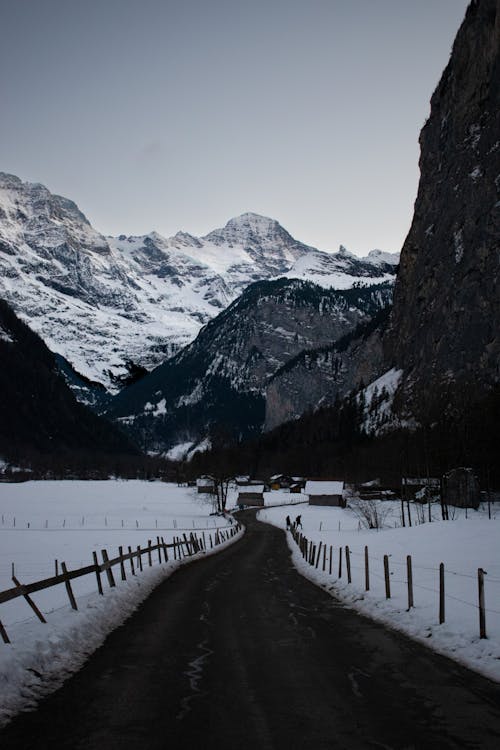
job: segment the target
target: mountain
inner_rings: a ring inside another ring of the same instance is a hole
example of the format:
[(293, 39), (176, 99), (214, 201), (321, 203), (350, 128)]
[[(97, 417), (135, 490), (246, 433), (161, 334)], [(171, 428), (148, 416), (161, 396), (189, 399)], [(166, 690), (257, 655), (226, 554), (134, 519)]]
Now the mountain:
[(36, 463), (48, 455), (62, 464), (77, 457), (88, 466), (96, 462), (102, 464), (106, 457), (128, 456), (129, 460), (138, 454), (137, 450), (120, 430), (106, 420), (97, 416), (83, 405), (78, 403), (58, 370), (54, 357), (40, 338), (19, 319), (5, 301), (0, 300), (0, 393), (0, 458), (25, 465), (31, 462)]
[(421, 133), (420, 181), (412, 225), (402, 250), (400, 268), (395, 288), (394, 307), (386, 343), (386, 368), (395, 367), (403, 371), (397, 408), (402, 415), (413, 415), (418, 421), (433, 420), (432, 412), (447, 409), (463, 411), (471, 402), (484, 397), (500, 382), (500, 18), (500, 0), (479, 0), (471, 3), (455, 40), (450, 60), (432, 97), (430, 115)]
[[(148, 451), (164, 451), (178, 445), (189, 447), (211, 436), (224, 433), (238, 439), (260, 433), (265, 420), (266, 389), (269, 379), (302, 351), (330, 344), (372, 317), (392, 301), (392, 282), (343, 290), (326, 289), (306, 281), (280, 279), (258, 282), (252, 285), (222, 313), (204, 327), (194, 342), (138, 382), (123, 391), (113, 399), (108, 415), (128, 428), (135, 437), (144, 439)], [(306, 408), (307, 400), (300, 413)]]
[(99, 384), (114, 393), (135, 379), (140, 371), (152, 369), (193, 340), (201, 328), (237, 298), (250, 283), (287, 274), (315, 281), (326, 286), (348, 287), (360, 280), (378, 284), (394, 277), (397, 256), (387, 255), (382, 264), (377, 250), (363, 260), (347, 253), (327, 254), (297, 241), (274, 220), (252, 214), (245, 214), (228, 222), (225, 227), (200, 238), (181, 232), (168, 239), (154, 232), (144, 236), (109, 238), (97, 233), (73, 201), (53, 194), (43, 185), (24, 182), (14, 176), (0, 173), (0, 293), (12, 306), (18, 315), (40, 335), (51, 350), (61, 356), (76, 374), (65, 373), (71, 386), (81, 377), (89, 385), (84, 388), (77, 384), (75, 392), (89, 402), (100, 401)]

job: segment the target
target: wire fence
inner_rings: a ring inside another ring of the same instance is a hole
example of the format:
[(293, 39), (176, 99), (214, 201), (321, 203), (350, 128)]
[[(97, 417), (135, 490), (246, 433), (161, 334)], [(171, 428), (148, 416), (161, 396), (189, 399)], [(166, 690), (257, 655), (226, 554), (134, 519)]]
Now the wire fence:
[[(362, 552), (352, 551), (348, 545), (340, 546), (334, 550), (333, 545), (328, 545), (322, 541), (317, 542), (311, 541), (295, 528), (289, 530), (305, 561), (310, 565), (341, 580), (351, 584), (353, 571), (366, 592), (370, 591), (370, 577), (383, 581), (386, 599), (391, 599), (393, 595), (391, 588), (392, 584), (400, 584), (406, 588), (408, 613), (414, 609), (414, 588), (434, 594), (438, 603), (439, 625), (446, 621), (446, 599), (476, 610), (478, 617), (480, 638), (486, 638), (486, 614), (500, 615), (500, 610), (485, 606), (485, 576), (487, 576), (488, 587), (500, 584), (500, 579), (488, 576), (484, 568), (478, 568), (476, 575), (445, 569), (443, 562), (437, 567), (413, 564), (412, 555), (407, 555), (405, 561), (394, 560), (391, 555), (378, 556), (370, 554), (367, 545)], [(446, 591), (445, 584), (446, 575), (478, 582), (475, 590), (476, 598), (474, 602)], [(434, 574), (439, 582), (437, 586), (414, 582), (413, 574), (420, 571)], [(396, 576), (391, 568), (406, 570), (406, 576)], [(383, 565), (383, 574), (374, 569), (373, 562)], [(363, 560), (362, 566), (353, 562), (352, 557)], [(500, 596), (500, 586), (495, 594)]]

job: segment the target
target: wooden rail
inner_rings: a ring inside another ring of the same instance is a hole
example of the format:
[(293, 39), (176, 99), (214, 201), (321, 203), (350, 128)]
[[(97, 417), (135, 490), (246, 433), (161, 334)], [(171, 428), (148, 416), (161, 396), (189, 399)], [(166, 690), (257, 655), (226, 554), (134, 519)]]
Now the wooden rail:
[[(157, 552), (157, 560), (159, 564), (170, 561), (168, 550), (172, 550), (174, 559), (182, 559), (207, 551), (205, 533), (200, 537), (192, 531), (188, 537), (184, 532), (182, 537), (174, 537), (172, 542), (167, 544), (162, 537), (158, 537), (155, 545), (149, 539), (147, 546), (133, 550), (129, 546), (127, 553), (120, 547), (118, 556), (110, 558), (105, 548), (101, 552), (103, 563), (98, 563), (97, 552), (93, 552), (94, 564), (70, 571), (62, 561), (61, 565), (62, 573), (29, 584), (22, 584), (13, 576), (14, 587), (0, 591), (0, 605), (19, 597), (23, 596), (42, 623), (47, 621), (29, 595), (61, 584), (65, 585), (71, 607), (76, 610), (78, 606), (71, 587), (71, 581), (92, 574), (96, 576), (98, 592), (103, 595), (101, 574), (105, 572), (110, 588), (116, 585), (112, 569), (119, 564), (122, 581), (126, 579), (125, 561), (129, 561), (131, 576), (143, 570), (144, 565), (142, 557), (146, 555), (148, 561), (147, 565), (151, 568)], [(237, 521), (235, 525), (215, 529), (214, 540), (209, 533), (210, 549), (232, 538), (242, 527)], [(5, 643), (11, 643), (6, 631), (0, 619), (0, 636)], [(134, 568), (134, 559), (138, 562)]]

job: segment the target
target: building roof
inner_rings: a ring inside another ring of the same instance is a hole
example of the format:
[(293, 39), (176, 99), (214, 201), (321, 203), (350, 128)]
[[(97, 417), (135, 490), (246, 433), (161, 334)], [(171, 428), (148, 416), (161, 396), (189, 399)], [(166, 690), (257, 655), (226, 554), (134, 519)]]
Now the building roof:
[(239, 488), (239, 495), (244, 494), (252, 493), (253, 494), (257, 493), (258, 494), (262, 494), (264, 491), (264, 485), (262, 484), (260, 485), (248, 485), (243, 488)]
[(205, 487), (210, 486), (211, 488), (214, 484), (214, 480), (211, 478), (207, 477), (197, 478), (196, 483), (197, 487)]
[(344, 481), (336, 481), (327, 480), (323, 481), (307, 481), (305, 487), (305, 494), (312, 495), (341, 495), (343, 491), (344, 485)]

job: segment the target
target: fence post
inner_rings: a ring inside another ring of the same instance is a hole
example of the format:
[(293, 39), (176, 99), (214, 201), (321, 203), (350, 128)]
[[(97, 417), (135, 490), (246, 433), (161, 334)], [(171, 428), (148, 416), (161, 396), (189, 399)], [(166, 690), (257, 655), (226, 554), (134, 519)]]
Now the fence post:
[(140, 544), (137, 547), (137, 554), (139, 570), (142, 572), (143, 570), (142, 556)]
[(384, 567), (385, 589), (386, 598), (388, 599), (391, 598), (390, 584), (389, 563), (388, 555), (384, 555), (383, 559)]
[(445, 621), (445, 592), (444, 569), (444, 564), (440, 562), (439, 571), (439, 624), (443, 624)]
[(332, 555), (333, 551), (332, 549), (332, 545), (330, 545), (329, 552), (329, 574), (331, 577), (332, 573)]
[[(38, 618), (42, 623), (47, 623), (43, 615), (29, 595), (26, 593), (22, 593), (25, 600), (36, 614)], [(15, 585), (20, 588), (24, 588), (15, 576), (12, 576), (12, 579)]]
[(486, 633), (485, 610), (484, 580), (485, 571), (481, 567), (478, 570), (478, 585), (479, 607), (479, 616), (480, 638), (483, 639), (487, 637)]
[(151, 568), (152, 564), (152, 557), (151, 540), (148, 540), (148, 551), (147, 549), (148, 555), (148, 563)]
[(68, 573), (65, 562), (61, 562), (61, 568), (63, 574), (66, 578), (64, 582), (70, 603), (73, 610), (78, 610), (77, 604), (72, 589), (69, 577), (67, 577)]
[(163, 535), (161, 538), (163, 549), (164, 554), (164, 558), (165, 562), (168, 562), (169, 558), (168, 557), (168, 550), (167, 545), (164, 540), (164, 539)]
[(339, 553), (338, 572), (338, 578), (340, 579), (342, 576), (342, 547), (339, 547)]
[(59, 568), (58, 561), (56, 558), (55, 563), (55, 576), (58, 576), (59, 574)]
[(161, 555), (161, 551), (160, 538), (161, 537), (157, 536), (158, 553), (158, 557), (159, 563), (160, 565), (162, 562)]
[(349, 546), (346, 545), (345, 549), (346, 565), (348, 583), (352, 583), (351, 570), (350, 551)]
[(108, 555), (105, 549), (101, 551), (104, 563), (107, 565), (106, 569), (106, 573), (108, 581), (110, 587), (115, 587), (115, 582), (114, 577), (111, 566), (109, 566), (109, 560)]
[(96, 575), (98, 591), (100, 595), (103, 595), (103, 590), (100, 572), (100, 567), (99, 565), (96, 551), (94, 549), (93, 554), (93, 559), (96, 571)]
[(408, 597), (408, 611), (414, 606), (413, 591), (412, 565), (412, 560), (411, 555), (407, 555), (407, 575)]
[(121, 546), (117, 549), (119, 549), (120, 564), (121, 578), (122, 581), (126, 581), (126, 575), (124, 562), (123, 557), (123, 547)]
[(128, 551), (130, 558), (129, 558), (131, 570), (132, 575), (135, 575), (135, 570), (133, 561), (132, 550), (131, 546), (128, 546)]
[(315, 568), (317, 569), (318, 567), (321, 554), (322, 546), (323, 544), (321, 540), (319, 543), (319, 545), (317, 550), (317, 554), (315, 564)]
[(5, 644), (10, 644), (10, 640), (8, 636), (7, 632), (0, 619), (0, 635), (2, 639)]
[(326, 544), (324, 544), (323, 549), (323, 572), (327, 571), (326, 570)]
[(369, 559), (368, 546), (365, 545), (364, 551), (365, 571), (365, 590), (368, 591), (370, 590), (369, 567)]

